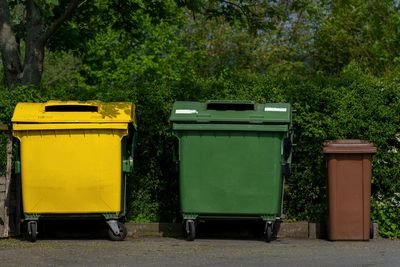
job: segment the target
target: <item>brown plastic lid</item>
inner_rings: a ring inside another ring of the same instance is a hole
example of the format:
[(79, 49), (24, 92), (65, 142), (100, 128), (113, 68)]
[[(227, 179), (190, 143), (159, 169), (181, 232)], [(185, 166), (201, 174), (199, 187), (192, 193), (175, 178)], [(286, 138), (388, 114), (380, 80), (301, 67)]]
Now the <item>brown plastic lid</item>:
[(369, 141), (356, 139), (347, 139), (345, 140), (332, 140), (326, 141), (322, 144), (324, 145), (323, 149), (323, 153), (327, 154), (334, 153), (350, 153), (354, 154), (359, 153), (365, 153), (374, 154), (377, 152), (377, 148), (371, 143)]

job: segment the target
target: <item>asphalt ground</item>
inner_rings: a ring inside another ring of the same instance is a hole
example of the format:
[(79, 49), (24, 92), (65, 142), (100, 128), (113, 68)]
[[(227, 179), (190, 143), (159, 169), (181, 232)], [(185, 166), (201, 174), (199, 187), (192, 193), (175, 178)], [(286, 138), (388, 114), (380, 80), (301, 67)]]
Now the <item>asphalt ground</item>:
[(118, 242), (109, 241), (105, 235), (79, 236), (68, 234), (61, 237), (50, 233), (41, 237), (34, 244), (23, 239), (6, 239), (0, 240), (0, 266), (326, 266), (400, 266), (400, 240), (376, 239), (365, 242), (361, 241), (339, 241), (334, 242), (318, 239), (279, 239), (266, 244), (261, 238), (233, 238), (226, 236), (215, 237), (204, 235), (192, 242), (179, 238), (154, 237), (148, 238), (128, 238), (124, 241)]

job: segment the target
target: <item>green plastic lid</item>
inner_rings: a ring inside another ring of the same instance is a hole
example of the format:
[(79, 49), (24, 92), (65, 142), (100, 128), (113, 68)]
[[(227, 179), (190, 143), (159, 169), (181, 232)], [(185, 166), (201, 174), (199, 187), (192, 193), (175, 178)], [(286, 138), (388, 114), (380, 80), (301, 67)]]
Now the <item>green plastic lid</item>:
[(191, 122), (196, 123), (239, 123), (280, 124), (290, 124), (292, 116), (291, 105), (288, 103), (271, 103), (259, 104), (252, 101), (229, 101), (212, 100), (205, 102), (194, 102), (178, 101), (174, 103), (170, 118), (170, 121), (176, 123), (187, 123)]

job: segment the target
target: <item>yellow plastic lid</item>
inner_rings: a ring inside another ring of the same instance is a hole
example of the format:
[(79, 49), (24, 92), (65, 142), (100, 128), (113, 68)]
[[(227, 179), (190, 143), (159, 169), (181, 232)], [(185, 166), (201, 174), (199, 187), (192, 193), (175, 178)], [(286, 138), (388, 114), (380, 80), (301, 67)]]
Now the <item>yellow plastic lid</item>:
[(14, 111), (12, 119), (12, 123), (133, 123), (136, 127), (135, 104), (128, 102), (114, 102), (108, 103), (97, 101), (88, 101), (84, 102), (80, 101), (49, 101), (45, 103), (18, 103)]

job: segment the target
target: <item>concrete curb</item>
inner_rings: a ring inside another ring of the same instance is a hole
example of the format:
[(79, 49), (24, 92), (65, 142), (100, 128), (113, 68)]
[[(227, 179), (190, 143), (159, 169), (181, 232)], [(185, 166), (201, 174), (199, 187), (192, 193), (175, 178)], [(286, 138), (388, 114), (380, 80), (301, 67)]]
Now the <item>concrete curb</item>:
[(182, 232), (182, 224), (176, 223), (133, 223), (129, 222), (125, 224), (128, 231), (128, 236), (133, 237), (145, 237), (149, 236), (158, 237), (182, 237), (183, 233)]
[[(295, 222), (289, 223), (283, 222), (277, 225), (277, 237), (280, 239), (288, 238), (305, 239), (327, 239), (327, 228), (325, 224), (310, 223), (305, 221), (301, 221), (299, 222)], [(128, 236), (133, 237), (168, 237), (183, 238), (183, 231), (182, 224), (178, 223), (125, 223), (128, 230)], [(378, 238), (378, 225), (374, 223), (374, 239)]]

